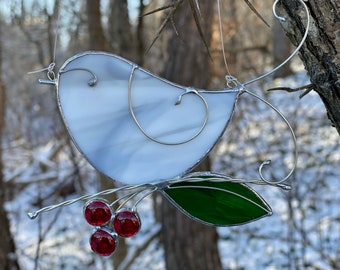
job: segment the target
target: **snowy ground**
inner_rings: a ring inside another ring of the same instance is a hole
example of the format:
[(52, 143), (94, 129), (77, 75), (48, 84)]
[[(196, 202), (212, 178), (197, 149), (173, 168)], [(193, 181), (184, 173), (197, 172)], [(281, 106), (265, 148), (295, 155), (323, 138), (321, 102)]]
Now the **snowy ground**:
[[(297, 169), (291, 179), (292, 190), (290, 192), (271, 187), (254, 187), (267, 201), (272, 207), (274, 215), (243, 226), (219, 229), (220, 237), (219, 246), (224, 269), (339, 269), (340, 239), (340, 192), (340, 172), (337, 168), (340, 160), (339, 136), (330, 125), (318, 96), (312, 92), (299, 101), (298, 94), (288, 94), (284, 92), (276, 92), (265, 96), (286, 115), (296, 132), (298, 143), (299, 159)], [(53, 192), (59, 184), (71, 182), (74, 168), (62, 142), (54, 141), (33, 150), (26, 148), (23, 142), (15, 141), (4, 145), (6, 180), (15, 184), (20, 190), (14, 190), (6, 206), (10, 214), (12, 229), (15, 236), (20, 264), (26, 269), (112, 269), (112, 258), (100, 258), (91, 252), (88, 242), (92, 229), (83, 219), (81, 202), (44, 214), (34, 220), (27, 219), (26, 211), (38, 209), (40, 204), (46, 205), (64, 200)], [(278, 117), (264, 105), (249, 97), (242, 97), (236, 108), (235, 116), (215, 153), (214, 169), (220, 172), (249, 179), (257, 176), (257, 169), (261, 159), (271, 158), (273, 162), (271, 170), (268, 174), (272, 177), (281, 177), (291, 164), (292, 145), (289, 141), (289, 132)], [(153, 212), (152, 200), (148, 197), (138, 207), (143, 224), (140, 233), (128, 241), (129, 253), (119, 269), (124, 270), (124, 264), (131, 258), (139, 247), (143, 246), (143, 250), (128, 269), (133, 270), (165, 270), (162, 246), (156, 236), (144, 249), (144, 244), (159, 231), (160, 225), (155, 223)], [(77, 157), (83, 186), (75, 185), (77, 194), (93, 192), (98, 189), (97, 174), (83, 159)], [(301, 72), (283, 81), (279, 80), (263, 85), (263, 89), (279, 86), (297, 87), (308, 83), (305, 73)], [(77, 196), (73, 193), (64, 195), (66, 200)], [(61, 150), (55, 151), (60, 146)]]

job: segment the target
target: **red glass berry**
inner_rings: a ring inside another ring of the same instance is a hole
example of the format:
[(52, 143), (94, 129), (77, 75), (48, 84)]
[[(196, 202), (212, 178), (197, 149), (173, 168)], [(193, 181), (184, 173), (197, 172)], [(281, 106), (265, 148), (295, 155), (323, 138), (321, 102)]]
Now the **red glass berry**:
[(99, 255), (104, 256), (110, 256), (115, 250), (118, 244), (118, 242), (115, 236), (106, 230), (100, 229), (95, 232), (94, 232), (90, 238), (90, 245), (92, 250)]
[(131, 237), (137, 234), (141, 226), (140, 218), (136, 212), (128, 210), (122, 210), (118, 212), (117, 212), (115, 216), (113, 221), (113, 225), (114, 229), (119, 236), (124, 237)]
[(104, 200), (97, 199), (87, 203), (84, 207), (84, 216), (86, 220), (90, 225), (97, 226), (102, 226), (106, 224), (111, 220), (112, 214), (111, 209), (108, 203)]

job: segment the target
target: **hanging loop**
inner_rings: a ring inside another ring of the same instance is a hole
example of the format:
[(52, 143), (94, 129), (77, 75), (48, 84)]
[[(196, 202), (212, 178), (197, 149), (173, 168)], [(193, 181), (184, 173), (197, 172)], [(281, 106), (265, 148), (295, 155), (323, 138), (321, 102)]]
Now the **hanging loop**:
[(276, 0), (273, 4), (272, 9), (272, 11), (275, 17), (279, 20), (283, 22), (287, 20), (283, 17), (278, 15), (276, 11), (276, 7), (279, 1), (280, 0)]
[(46, 71), (46, 75), (48, 79), (49, 80), (42, 79), (38, 79), (38, 82), (41, 84), (47, 84), (54, 85), (56, 84), (56, 80), (54, 70), (55, 66), (55, 62), (51, 62), (48, 67), (42, 68), (43, 69), (28, 72), (27, 74), (31, 75), (32, 74), (39, 73), (45, 71)]

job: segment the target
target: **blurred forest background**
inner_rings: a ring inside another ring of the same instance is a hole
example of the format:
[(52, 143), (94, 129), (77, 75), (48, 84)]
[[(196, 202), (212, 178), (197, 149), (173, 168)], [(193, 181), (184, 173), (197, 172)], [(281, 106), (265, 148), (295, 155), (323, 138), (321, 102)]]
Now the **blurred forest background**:
[[(121, 242), (117, 252), (110, 258), (102, 258), (91, 252), (88, 241), (92, 228), (83, 220), (81, 203), (44, 214), (34, 221), (28, 219), (25, 212), (112, 186), (113, 182), (96, 172), (77, 151), (70, 140), (59, 115), (54, 87), (39, 84), (36, 79), (45, 77), (46, 71), (28, 74), (46, 67), (55, 60), (56, 72), (66, 59), (83, 50), (102, 50), (117, 54), (137, 63), (155, 73), (183, 84), (209, 89), (224, 88), (226, 71), (222, 58), (216, 5), (201, 1), (202, 27), (212, 55), (210, 59), (195, 25), (188, 2), (184, 1), (180, 7), (172, 6), (146, 16), (140, 16), (170, 3), (162, 0), (89, 0), (85, 1), (67, 0), (0, 0), (0, 36), (1, 64), (0, 83), (2, 154), (0, 182), (0, 222), (2, 230), (0, 248), (0, 269), (148, 269), (152, 270), (173, 269), (340, 269), (340, 172), (338, 168), (340, 159), (340, 141), (336, 130), (332, 128), (319, 97), (313, 91), (300, 100), (297, 93), (275, 92), (268, 93), (266, 89), (282, 86), (293, 88), (308, 84), (309, 80), (298, 57), (274, 75), (249, 86), (250, 89), (271, 102), (281, 110), (290, 121), (297, 135), (299, 156), (298, 167), (291, 179), (292, 190), (286, 191), (271, 187), (253, 187), (272, 205), (274, 216), (238, 227), (216, 229), (186, 221), (177, 221), (185, 234), (173, 234), (174, 229), (166, 217), (174, 217), (161, 202), (158, 196), (146, 199), (139, 208), (143, 224), (140, 234)], [(243, 95), (237, 104), (235, 114), (225, 134), (210, 156), (210, 165), (213, 171), (247, 179), (257, 178), (258, 165), (271, 158), (270, 178), (277, 179), (284, 177), (291, 165), (293, 147), (287, 127), (275, 113), (262, 103), (249, 96)], [(230, 72), (242, 82), (256, 77), (281, 62), (293, 49), (281, 28), (274, 18), (271, 9), (273, 0), (250, 1), (268, 23), (269, 27), (255, 15), (243, 1), (223, 0), (221, 7), (225, 50)], [(217, 251), (205, 257), (221, 266), (208, 268), (186, 267), (196, 260), (201, 264), (200, 257), (189, 255), (197, 248), (200, 253), (204, 248)], [(159, 29), (173, 8), (180, 9), (159, 34)], [(182, 268), (172, 265), (170, 256), (181, 262)], [(179, 243), (180, 249), (172, 248), (172, 243)], [(186, 225), (191, 231), (184, 231)], [(58, 35), (56, 50), (54, 45)]]

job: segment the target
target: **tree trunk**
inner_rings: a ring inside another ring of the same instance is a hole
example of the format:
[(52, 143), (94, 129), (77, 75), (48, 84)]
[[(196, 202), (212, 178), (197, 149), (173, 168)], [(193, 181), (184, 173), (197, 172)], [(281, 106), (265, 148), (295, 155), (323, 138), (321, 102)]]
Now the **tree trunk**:
[(111, 0), (110, 7), (110, 11), (108, 29), (108, 33), (109, 31), (108, 37), (112, 51), (117, 54), (123, 57), (126, 57), (133, 61), (135, 60), (134, 56), (135, 51), (132, 33), (129, 18), (128, 9), (128, 5), (127, 0)]
[(103, 51), (106, 50), (106, 43), (104, 34), (101, 21), (100, 2), (100, 0), (87, 0), (86, 3), (87, 16), (88, 20), (89, 42), (89, 46), (91, 50)]
[(144, 63), (145, 48), (144, 39), (145, 39), (144, 32), (144, 17), (143, 15), (146, 7), (143, 0), (140, 0), (139, 9), (139, 15), (137, 27), (136, 32), (136, 42), (137, 46), (136, 47), (136, 51), (137, 55), (136, 62), (138, 65), (143, 65)]
[[(286, 59), (288, 58), (291, 53), (291, 46), (290, 41), (282, 30), (282, 28), (279, 21), (275, 18), (274, 17), (273, 28), (272, 26), (273, 38), (273, 49), (274, 67), (278, 66), (280, 64)], [(274, 73), (274, 78), (279, 78), (286, 77), (292, 74), (292, 71), (289, 64), (286, 64), (281, 68)]]
[[(192, 270), (220, 270), (222, 269), (217, 242), (218, 242), (218, 235), (215, 228), (204, 225), (196, 221), (192, 220), (186, 216), (176, 208), (167, 200), (163, 198), (162, 205), (162, 238), (165, 252), (166, 268), (168, 270), (177, 270), (181, 269)], [(210, 169), (209, 159), (207, 159), (196, 168), (198, 170), (205, 171)]]
[[(3, 171), (2, 152), (0, 146), (0, 222), (1, 226), (0, 235), (1, 242), (0, 247), (0, 268), (6, 270), (13, 270), (20, 269), (19, 265), (17, 261), (15, 243), (12, 236), (10, 229), (10, 222), (7, 216), (6, 210), (4, 205), (6, 200), (6, 192), (5, 185), (3, 177)], [(3, 83), (2, 78), (0, 72), (0, 141), (2, 137), (2, 133), (4, 125), (5, 113), (5, 96)], [(2, 33), (0, 28), (0, 71), (2, 66)]]
[[(338, 0), (311, 0), (306, 3), (310, 11), (311, 17), (311, 27), (308, 38), (300, 51), (300, 56), (310, 77), (313, 88), (320, 96), (324, 104), (332, 124), (337, 130), (340, 136), (340, 82), (339, 78), (340, 70), (340, 58), (338, 53), (340, 49), (339, 43), (340, 39), (339, 31), (340, 27), (340, 21), (339, 14), (340, 4)], [(293, 44), (298, 45), (305, 28), (305, 16), (301, 5), (296, 1), (284, 0), (282, 4), (280, 12), (288, 19), (282, 25)]]
[[(163, 200), (162, 209), (162, 218), (163, 228), (162, 237), (164, 245), (166, 265), (167, 270), (177, 270), (181, 269), (190, 270), (217, 270), (222, 269), (217, 244), (218, 236), (215, 228), (206, 226), (190, 219), (172, 206), (167, 200)], [(179, 32), (179, 37), (174, 34), (170, 39), (168, 45), (168, 58), (165, 68), (164, 77), (174, 82), (187, 86), (191, 85), (200, 88), (207, 88), (210, 76), (209, 71), (210, 59), (199, 35), (194, 21), (188, 1), (184, 1), (182, 7), (178, 9), (174, 19), (177, 29)], [(210, 1), (200, 1), (200, 8), (203, 20), (202, 27), (204, 31), (206, 40), (209, 44), (211, 37), (211, 30), (214, 6)], [(209, 170), (209, 163), (207, 159), (205, 162), (201, 164), (200, 170)]]

